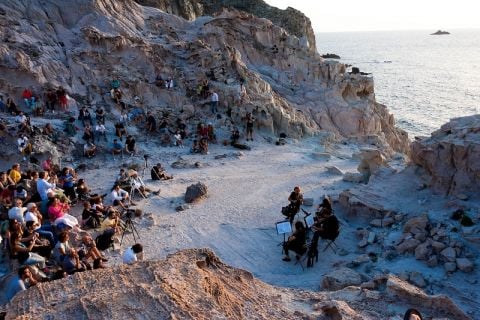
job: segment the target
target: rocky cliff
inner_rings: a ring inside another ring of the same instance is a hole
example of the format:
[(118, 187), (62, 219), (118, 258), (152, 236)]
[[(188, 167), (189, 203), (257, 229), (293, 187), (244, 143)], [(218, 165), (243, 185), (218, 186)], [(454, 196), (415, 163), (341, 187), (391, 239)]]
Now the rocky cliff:
[[(208, 78), (210, 87), (220, 95), (221, 111), (233, 106), (232, 119), (239, 125), (247, 112), (253, 112), (259, 129), (276, 134), (283, 132), (292, 137), (300, 137), (330, 130), (340, 137), (368, 137), (396, 151), (408, 152), (408, 138), (405, 132), (395, 127), (393, 117), (386, 108), (375, 101), (373, 79), (362, 75), (348, 73), (344, 65), (336, 62), (325, 61), (300, 38), (268, 20), (241, 11), (225, 9), (213, 17), (203, 17), (190, 21), (154, 8), (141, 6), (131, 0), (80, 0), (68, 5), (58, 0), (45, 2), (38, 0), (24, 2), (5, 0), (0, 5), (0, 32), (4, 36), (0, 47), (0, 91), (19, 98), (24, 86), (30, 86), (37, 95), (47, 86), (63, 86), (79, 103), (88, 105), (109, 104), (108, 94), (110, 79), (120, 79), (125, 102), (135, 104), (134, 97), (138, 96), (143, 107), (152, 110), (169, 110), (182, 113), (184, 118), (194, 118), (208, 112), (208, 99), (200, 100), (195, 97), (195, 89), (200, 82)], [(156, 75), (174, 78), (175, 90), (161, 90), (154, 83)], [(241, 81), (245, 83), (246, 92), (242, 99), (238, 99)]]
[(420, 138), (412, 143), (412, 147), (411, 155), (413, 163), (425, 169), (431, 179), (430, 183), (433, 188), (439, 191), (454, 195), (471, 192), (478, 189), (480, 185), (480, 115), (475, 115), (466, 117), (456, 118), (445, 124), (438, 130), (432, 133), (430, 137)]
[[(369, 283), (368, 289), (351, 286), (355, 282), (351, 277), (358, 278), (357, 285), (361, 283), (360, 275), (344, 268), (325, 276), (322, 285), (325, 289), (336, 291), (314, 292), (277, 288), (257, 280), (249, 272), (224, 265), (209, 249), (194, 249), (181, 251), (161, 261), (149, 261), (130, 266), (123, 266), (113, 269), (100, 269), (90, 272), (78, 273), (69, 278), (40, 284), (16, 295), (10, 304), (5, 319), (42, 319), (46, 318), (65, 319), (270, 319), (318, 319), (322, 320), (343, 319), (396, 319), (405, 311), (405, 305), (421, 308), (424, 315), (436, 318), (451, 317), (455, 319), (470, 319), (446, 296), (431, 296), (393, 276), (380, 276)], [(386, 302), (390, 308), (385, 308)]]
[(165, 12), (177, 15), (189, 20), (193, 20), (204, 15), (214, 15), (219, 13), (225, 8), (232, 8), (249, 13), (258, 17), (267, 19), (286, 30), (287, 32), (300, 38), (310, 51), (315, 52), (316, 50), (315, 36), (311, 24), (310, 19), (301, 12), (293, 8), (289, 7), (283, 10), (270, 6), (262, 0), (185, 0), (178, 1), (159, 0), (135, 0), (141, 5), (156, 7)]

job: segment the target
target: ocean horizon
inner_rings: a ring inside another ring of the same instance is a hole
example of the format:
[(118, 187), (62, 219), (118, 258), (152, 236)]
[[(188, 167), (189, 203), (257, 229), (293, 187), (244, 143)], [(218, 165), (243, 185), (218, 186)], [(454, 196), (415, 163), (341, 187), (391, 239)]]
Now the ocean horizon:
[(358, 67), (363, 72), (371, 73), (375, 83), (375, 93), (377, 101), (386, 105), (394, 115), (398, 126), (406, 130), (411, 137), (429, 135), (452, 118), (480, 113), (480, 29), (452, 29), (450, 35), (429, 35), (437, 30), (430, 30), (335, 32), (316, 33), (317, 48), (320, 54), (333, 53), (340, 55), (340, 62)]

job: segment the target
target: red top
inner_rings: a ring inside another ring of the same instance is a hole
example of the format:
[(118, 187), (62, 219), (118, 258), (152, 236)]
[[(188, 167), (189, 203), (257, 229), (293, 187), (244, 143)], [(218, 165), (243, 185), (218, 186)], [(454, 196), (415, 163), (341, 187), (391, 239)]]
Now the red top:
[(23, 92), (22, 97), (25, 99), (31, 99), (33, 95), (32, 96), (32, 92), (28, 89), (25, 89)]

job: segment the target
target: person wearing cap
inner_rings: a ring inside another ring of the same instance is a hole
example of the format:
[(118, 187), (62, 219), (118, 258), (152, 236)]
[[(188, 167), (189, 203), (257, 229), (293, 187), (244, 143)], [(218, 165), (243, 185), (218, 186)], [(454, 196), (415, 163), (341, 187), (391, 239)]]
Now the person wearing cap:
[(14, 206), (8, 211), (8, 216), (9, 220), (13, 220), (14, 219), (21, 223), (23, 225), (25, 224), (24, 213), (27, 209), (28, 208), (22, 207), (23, 203), (23, 202), (20, 198), (16, 198), (14, 202)]

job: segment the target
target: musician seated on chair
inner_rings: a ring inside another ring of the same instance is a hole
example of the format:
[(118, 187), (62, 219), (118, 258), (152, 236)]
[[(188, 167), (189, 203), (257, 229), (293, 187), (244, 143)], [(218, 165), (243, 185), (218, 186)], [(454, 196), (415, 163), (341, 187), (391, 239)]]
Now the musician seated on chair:
[(285, 253), (285, 257), (281, 260), (286, 261), (291, 261), (289, 254), (289, 250), (295, 251), (297, 260), (305, 253), (307, 249), (306, 242), (306, 229), (302, 221), (297, 221), (295, 224), (295, 231), (288, 239), (283, 248)]
[(318, 238), (333, 240), (338, 236), (339, 228), (339, 221), (333, 213), (329, 199), (325, 199), (319, 207), (322, 210), (317, 210), (315, 221), (314, 225), (311, 228), (314, 232), (312, 243), (318, 243)]

